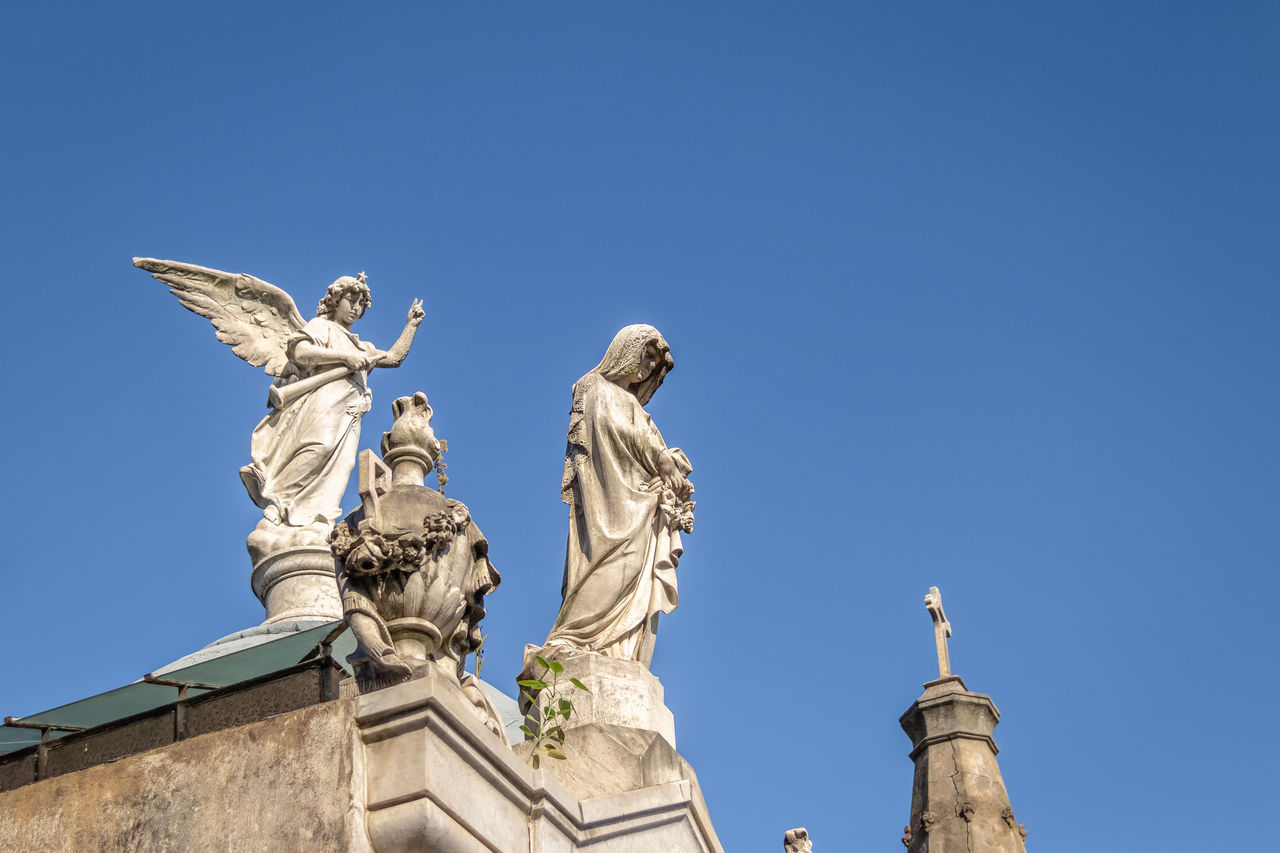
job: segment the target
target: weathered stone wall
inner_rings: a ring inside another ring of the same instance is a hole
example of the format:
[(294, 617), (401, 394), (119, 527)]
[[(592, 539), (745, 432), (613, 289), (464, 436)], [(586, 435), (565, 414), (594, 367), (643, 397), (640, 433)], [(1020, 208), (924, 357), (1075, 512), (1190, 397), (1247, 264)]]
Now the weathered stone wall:
[(364, 780), (358, 771), (354, 727), (354, 700), (335, 700), (262, 721), (192, 738), (161, 748), (25, 786), (0, 795), (0, 851), (64, 850), (179, 851), (369, 850), (363, 824), (363, 791), (352, 790)]
[(357, 697), (334, 700), (65, 773), (0, 794), (0, 853), (39, 851), (357, 851), (361, 853), (480, 853), (497, 850), (507, 853), (648, 853), (659, 850), (687, 853), (722, 853), (693, 772), (661, 735), (597, 723), (573, 731), (575, 751), (561, 770), (581, 794), (569, 790), (545, 770), (532, 770), (500, 735), (486, 727), (472, 702), (452, 678), (431, 669), (423, 677)]

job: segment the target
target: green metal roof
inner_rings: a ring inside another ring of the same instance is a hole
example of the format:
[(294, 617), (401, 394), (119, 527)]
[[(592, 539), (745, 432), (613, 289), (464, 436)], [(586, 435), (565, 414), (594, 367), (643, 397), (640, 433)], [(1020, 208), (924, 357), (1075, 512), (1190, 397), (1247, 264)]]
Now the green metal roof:
[[(164, 671), (161, 678), (168, 681), (200, 683), (218, 688), (232, 685), (287, 668), (300, 662), (343, 622), (338, 620), (297, 632), (284, 634), (256, 645), (178, 669)], [(95, 727), (172, 703), (178, 700), (178, 688), (138, 681), (109, 691), (21, 718), (20, 723), (42, 726), (70, 726), (78, 729)], [(0, 755), (37, 744), (42, 736), (40, 730), (5, 726), (0, 728)], [(332, 657), (345, 667), (345, 657), (355, 651), (355, 639), (347, 630), (332, 642)], [(194, 697), (210, 691), (205, 689), (190, 687), (187, 696)], [(69, 732), (51, 731), (51, 737), (57, 738)]]

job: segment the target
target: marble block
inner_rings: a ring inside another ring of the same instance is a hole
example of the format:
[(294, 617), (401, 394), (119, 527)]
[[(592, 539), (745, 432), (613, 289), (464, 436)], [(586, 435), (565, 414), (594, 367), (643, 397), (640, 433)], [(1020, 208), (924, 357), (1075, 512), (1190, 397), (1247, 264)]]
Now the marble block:
[[(546, 660), (558, 660), (566, 669), (559, 679), (559, 695), (574, 702), (574, 715), (562, 725), (567, 729), (593, 724), (612, 725), (654, 732), (664, 738), (673, 749), (676, 745), (674, 717), (664, 701), (664, 690), (660, 680), (642, 663), (588, 652), (566, 655), (562, 649), (537, 650), (530, 647), (526, 652), (526, 673), (534, 654), (541, 654)], [(578, 690), (569, 683), (569, 678), (577, 678), (587, 687), (589, 694)]]

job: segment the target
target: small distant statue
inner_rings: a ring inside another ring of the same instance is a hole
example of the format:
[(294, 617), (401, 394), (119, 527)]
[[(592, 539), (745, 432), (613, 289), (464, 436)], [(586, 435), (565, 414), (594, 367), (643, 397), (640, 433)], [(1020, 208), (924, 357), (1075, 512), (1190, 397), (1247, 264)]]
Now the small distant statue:
[(784, 853), (813, 853), (813, 848), (806, 829), (802, 827), (798, 827), (787, 831), (784, 836)]
[[(372, 302), (364, 274), (338, 277), (329, 287), (312, 320), (305, 322), (288, 293), (251, 275), (224, 272), (187, 263), (136, 257), (133, 263), (167, 285), (185, 308), (212, 321), (218, 340), (232, 346), (234, 354), (276, 378), (269, 390), (270, 411), (252, 432), (250, 462), (239, 474), (253, 502), (263, 510), (263, 519), (247, 542), (255, 567), (289, 547), (327, 553), (327, 534), (341, 514), (340, 503), (356, 460), (362, 417), (373, 401), (366, 379), (373, 368), (397, 367), (405, 360), (424, 315), (420, 299), (412, 303), (403, 332), (390, 350), (380, 350), (350, 330)], [(256, 567), (254, 587), (266, 604), (266, 589), (277, 580), (273, 577), (261, 582)]]
[(682, 552), (681, 533), (693, 530), (693, 506), (690, 462), (679, 448), (669, 448), (644, 408), (674, 365), (667, 342), (653, 326), (638, 324), (619, 330), (599, 364), (574, 384), (561, 496), (571, 509), (561, 609), (544, 647), (548, 651), (589, 652), (650, 665), (659, 614), (672, 612), (677, 604), (676, 568)]

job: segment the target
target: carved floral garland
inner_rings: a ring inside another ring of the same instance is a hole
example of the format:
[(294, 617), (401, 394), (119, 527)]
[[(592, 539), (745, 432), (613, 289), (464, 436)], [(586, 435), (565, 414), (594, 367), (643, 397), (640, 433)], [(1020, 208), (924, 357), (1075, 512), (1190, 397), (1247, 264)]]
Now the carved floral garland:
[(421, 533), (409, 532), (395, 535), (378, 532), (365, 521), (359, 522), (358, 529), (354, 529), (345, 521), (337, 524), (329, 537), (332, 554), (343, 562), (348, 573), (354, 576), (371, 576), (396, 572), (412, 572), (422, 567), (430, 556), (443, 552), (468, 525), (470, 520), (464, 512), (459, 520), (453, 511), (441, 511), (425, 517)]

